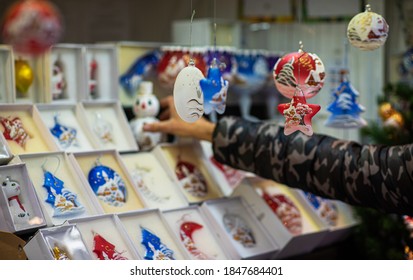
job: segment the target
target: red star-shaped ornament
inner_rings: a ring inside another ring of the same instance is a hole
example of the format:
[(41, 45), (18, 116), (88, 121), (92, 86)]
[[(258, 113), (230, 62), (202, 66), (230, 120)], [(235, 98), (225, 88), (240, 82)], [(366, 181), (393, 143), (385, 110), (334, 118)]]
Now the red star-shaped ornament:
[(278, 104), (278, 111), (286, 118), (284, 130), (284, 134), (288, 135), (298, 130), (309, 136), (313, 135), (313, 131), (311, 121), (312, 117), (321, 109), (321, 106), (316, 104), (307, 104), (306, 100), (304, 95), (294, 95), (290, 103)]

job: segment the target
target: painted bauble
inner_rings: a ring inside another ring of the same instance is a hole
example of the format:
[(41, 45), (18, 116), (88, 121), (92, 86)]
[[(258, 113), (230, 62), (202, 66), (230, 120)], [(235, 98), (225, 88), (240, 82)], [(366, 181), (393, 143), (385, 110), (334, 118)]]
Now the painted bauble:
[(299, 51), (286, 54), (280, 59), (277, 62), (274, 66), (273, 73), (274, 82), (279, 92), (287, 98), (291, 98), (293, 97), (297, 87), (299, 87), (307, 99), (316, 95), (323, 87), (325, 80), (325, 68), (323, 63), (317, 55), (300, 50)]
[(371, 11), (370, 5), (366, 5), (366, 9), (365, 11), (354, 16), (351, 20), (348, 25), (347, 32), (347, 37), (349, 41), (353, 46), (358, 48), (362, 50), (374, 50), (380, 47), (385, 43), (388, 36), (389, 27), (385, 19), (380, 15)]

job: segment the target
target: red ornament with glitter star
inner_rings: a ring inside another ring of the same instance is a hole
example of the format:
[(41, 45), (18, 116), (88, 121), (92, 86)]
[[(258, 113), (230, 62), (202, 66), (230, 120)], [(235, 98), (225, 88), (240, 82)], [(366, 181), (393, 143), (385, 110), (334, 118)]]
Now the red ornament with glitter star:
[(63, 27), (60, 14), (54, 5), (45, 0), (22, 0), (20, 1), (16, 1), (7, 11), (4, 17), (2, 29), (2, 36), (5, 43), (11, 45), (16, 52), (34, 56), (40, 55), (48, 50), (53, 45), (57, 43), (61, 36)]
[(275, 85), (280, 93), (289, 98), (293, 97), (297, 86), (302, 90), (306, 98), (310, 98), (316, 95), (320, 91), (324, 84), (325, 78), (325, 70), (322, 60), (315, 54), (309, 53), (304, 51), (300, 48), (299, 52), (294, 52), (286, 54), (280, 59), (276, 63), (273, 70), (273, 76)]
[(3, 134), (6, 140), (14, 141), (15, 142), (23, 148), (25, 148), (27, 141), (31, 139), (31, 138), (30, 134), (26, 132), (25, 128), (23, 127), (23, 123), (19, 117), (15, 117), (13, 118), (9, 116), (10, 117), (4, 118), (5, 117), (0, 117), (0, 122), (4, 128)]

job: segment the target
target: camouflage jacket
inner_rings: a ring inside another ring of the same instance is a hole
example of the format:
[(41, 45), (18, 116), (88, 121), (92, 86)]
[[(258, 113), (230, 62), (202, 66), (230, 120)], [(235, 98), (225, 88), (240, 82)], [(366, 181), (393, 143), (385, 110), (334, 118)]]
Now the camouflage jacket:
[(413, 144), (400, 146), (369, 145), (363, 145), (353, 141), (340, 140), (326, 135), (315, 134), (309, 137), (300, 132), (296, 132), (288, 136), (283, 133), (283, 128), (273, 123), (265, 122), (249, 122), (236, 117), (222, 117), (218, 123), (213, 133), (213, 143), (214, 157), (220, 162), (236, 168), (252, 172), (263, 178), (271, 179), (291, 187), (308, 191), (323, 197), (340, 200), (349, 204), (370, 207), (389, 213), (413, 215)]

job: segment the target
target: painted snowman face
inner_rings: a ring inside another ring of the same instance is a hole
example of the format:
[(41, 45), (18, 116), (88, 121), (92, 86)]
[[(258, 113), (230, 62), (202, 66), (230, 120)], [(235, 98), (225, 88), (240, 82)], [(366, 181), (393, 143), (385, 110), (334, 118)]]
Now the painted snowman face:
[(155, 95), (146, 93), (147, 94), (138, 94), (138, 95), (135, 101), (134, 108), (133, 108), (135, 116), (138, 118), (151, 117), (155, 117), (159, 113), (160, 107), (159, 101)]
[(13, 196), (19, 195), (21, 191), (20, 186), (18, 182), (13, 180), (10, 180), (10, 178), (7, 178), (2, 184), (3, 191), (5, 194), (7, 198), (9, 198)]

